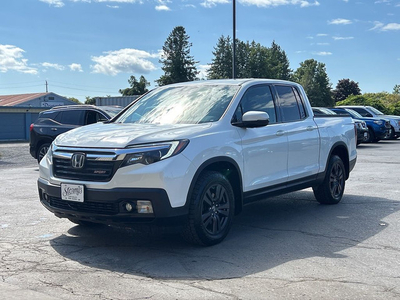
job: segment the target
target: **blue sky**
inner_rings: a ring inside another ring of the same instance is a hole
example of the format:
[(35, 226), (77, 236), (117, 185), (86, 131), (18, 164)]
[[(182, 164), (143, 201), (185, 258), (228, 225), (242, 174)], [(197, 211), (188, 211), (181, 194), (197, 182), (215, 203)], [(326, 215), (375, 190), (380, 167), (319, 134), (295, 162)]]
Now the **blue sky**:
[[(154, 88), (155, 82), (163, 73), (158, 62), (162, 47), (169, 34), (175, 26), (184, 26), (192, 44), (191, 53), (198, 62), (197, 67), (203, 74), (213, 57), (212, 52), (220, 35), (232, 36), (232, 0), (3, 0), (0, 5), (0, 95), (44, 92), (46, 79), (50, 91), (64, 96), (77, 98), (83, 102), (86, 96), (118, 96), (118, 90), (128, 87), (128, 79), (132, 74), (138, 78), (143, 74)], [(243, 41), (254, 41), (269, 47), (274, 39), (286, 52), (292, 69), (297, 69), (302, 61), (312, 58), (326, 64), (327, 73), (334, 89), (339, 79), (348, 78), (359, 83), (362, 92), (392, 91), (395, 84), (400, 84), (400, 0), (361, 1), (350, 0), (237, 0), (237, 38)]]

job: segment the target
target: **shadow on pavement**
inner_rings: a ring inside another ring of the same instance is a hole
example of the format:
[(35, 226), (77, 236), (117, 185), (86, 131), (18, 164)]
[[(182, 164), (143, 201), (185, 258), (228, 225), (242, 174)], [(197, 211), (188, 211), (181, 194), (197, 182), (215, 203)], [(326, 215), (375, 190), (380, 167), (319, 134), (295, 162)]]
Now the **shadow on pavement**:
[(86, 228), (78, 226), (71, 227), (67, 235), (62, 235), (50, 240), (51, 246), (64, 257), (87, 266), (152, 278), (173, 279), (218, 279), (235, 278), (258, 273), (291, 261), (317, 256), (341, 259), (345, 256), (342, 251), (364, 242), (389, 226), (381, 220), (400, 209), (399, 202), (378, 198), (346, 195), (340, 204), (332, 206), (319, 205), (314, 199), (313, 194), (309, 189), (254, 203), (245, 207), (243, 212), (235, 218), (234, 223), (229, 235), (221, 244), (211, 247), (198, 247), (187, 244), (177, 235), (147, 235), (105, 226), (92, 228)]

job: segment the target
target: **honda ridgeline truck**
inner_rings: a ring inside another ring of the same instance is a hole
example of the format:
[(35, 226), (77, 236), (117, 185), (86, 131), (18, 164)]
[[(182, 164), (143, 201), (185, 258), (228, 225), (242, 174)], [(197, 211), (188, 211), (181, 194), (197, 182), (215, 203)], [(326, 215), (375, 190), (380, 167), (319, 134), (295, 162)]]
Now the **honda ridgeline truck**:
[(138, 99), (110, 121), (90, 125), (74, 129), (57, 137), (40, 163), (38, 190), (41, 203), (58, 217), (83, 225), (98, 223), (128, 227), (136, 224), (179, 225), (184, 239), (202, 245), (212, 245), (221, 242), (228, 233), (234, 216), (240, 212), (245, 204), (271, 196), (311, 187), (317, 201), (323, 204), (337, 204), (342, 198), (346, 181), (356, 162), (356, 140), (354, 123), (350, 117), (314, 117), (310, 104), (302, 87), (296, 83), (284, 81), (255, 79), (200, 81), (170, 85), (157, 88)]

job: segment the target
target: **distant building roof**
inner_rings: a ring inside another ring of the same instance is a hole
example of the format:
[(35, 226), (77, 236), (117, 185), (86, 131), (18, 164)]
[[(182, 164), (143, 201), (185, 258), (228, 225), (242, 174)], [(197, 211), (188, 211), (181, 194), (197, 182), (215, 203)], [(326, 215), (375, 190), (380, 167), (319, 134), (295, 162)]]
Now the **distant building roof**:
[(33, 93), (29, 94), (25, 94), (7, 95), (0, 95), (0, 106), (15, 106), (23, 103), (27, 101), (35, 99), (50, 94), (54, 94), (52, 93)]

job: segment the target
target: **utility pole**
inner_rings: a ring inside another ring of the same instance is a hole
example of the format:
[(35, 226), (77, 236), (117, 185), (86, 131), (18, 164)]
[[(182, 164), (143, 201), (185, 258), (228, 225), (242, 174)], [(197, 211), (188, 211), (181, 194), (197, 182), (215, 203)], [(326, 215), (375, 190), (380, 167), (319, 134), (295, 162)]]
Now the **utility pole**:
[(46, 87), (46, 93), (48, 93), (48, 83), (46, 79), (45, 83)]
[(232, 79), (235, 79), (236, 77), (236, 60), (235, 62), (236, 54), (236, 0), (233, 0), (233, 40), (232, 59)]

